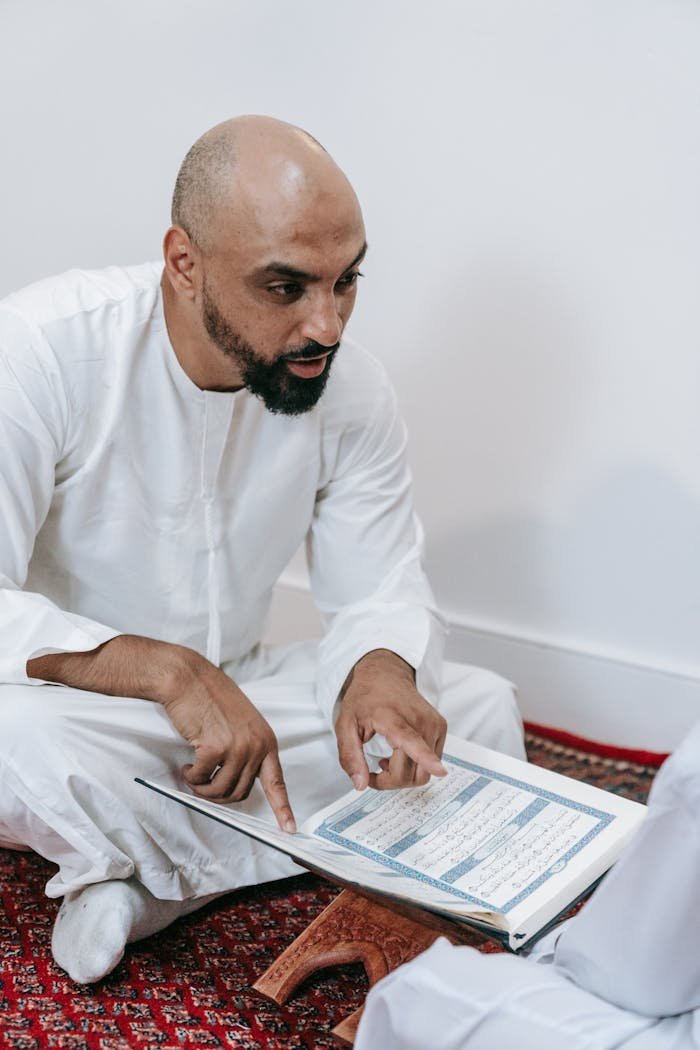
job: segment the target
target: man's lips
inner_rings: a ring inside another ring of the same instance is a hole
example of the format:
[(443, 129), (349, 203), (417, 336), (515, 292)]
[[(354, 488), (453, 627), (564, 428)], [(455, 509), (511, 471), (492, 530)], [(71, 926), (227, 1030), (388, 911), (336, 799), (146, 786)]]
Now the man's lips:
[(314, 378), (322, 374), (326, 366), (327, 359), (332, 351), (326, 353), (312, 358), (299, 359), (287, 358), (285, 363), (289, 371), (293, 374), (301, 378), (308, 379)]

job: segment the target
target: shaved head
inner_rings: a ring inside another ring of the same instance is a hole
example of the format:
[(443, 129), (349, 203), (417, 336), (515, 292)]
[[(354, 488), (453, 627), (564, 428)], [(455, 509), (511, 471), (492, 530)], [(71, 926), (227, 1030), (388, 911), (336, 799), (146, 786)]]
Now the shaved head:
[(201, 136), (188, 151), (177, 175), (172, 201), (172, 224), (183, 228), (200, 250), (210, 251), (216, 243), (222, 226), (235, 210), (242, 209), (249, 213), (257, 205), (266, 210), (275, 205), (275, 197), (290, 198), (318, 191), (325, 185), (343, 188), (354, 196), (350, 184), (325, 149), (307, 132), (295, 126), (268, 116), (241, 116), (220, 123)]
[(183, 368), (200, 389), (233, 390), (243, 386), (261, 399), (270, 411), (293, 415), (311, 410), (321, 396), (344, 329), (354, 307), (360, 265), (367, 249), (361, 208), (350, 182), (324, 148), (307, 131), (266, 116), (242, 116), (224, 122), (207, 131), (189, 150), (177, 177), (172, 206), (172, 225), (164, 237), (164, 308), (169, 335)]

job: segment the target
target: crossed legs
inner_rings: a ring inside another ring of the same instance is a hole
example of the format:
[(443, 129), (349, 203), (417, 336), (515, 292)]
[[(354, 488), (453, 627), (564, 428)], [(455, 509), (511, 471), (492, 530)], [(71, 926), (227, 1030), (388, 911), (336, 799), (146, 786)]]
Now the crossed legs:
[[(75, 980), (86, 983), (98, 980), (117, 965), (128, 942), (148, 936), (215, 897), (236, 888), (279, 878), (300, 871), (290, 859), (133, 783), (136, 775), (181, 788), (180, 769), (190, 758), (189, 748), (174, 730), (160, 706), (146, 701), (106, 696), (55, 686), (5, 686), (0, 686), (0, 845), (31, 848), (59, 865), (46, 887), (48, 896), (64, 898), (54, 932), (53, 947), (56, 960)], [(315, 702), (313, 646), (301, 646), (277, 655), (272, 672), (242, 686), (276, 733), (293, 808), (300, 821), (350, 787), (338, 764), (334, 737)], [(497, 676), (477, 669), (448, 665), (441, 706), (454, 733), (515, 754), (522, 754), (522, 730), (512, 687)], [(257, 785), (243, 806), (251, 813), (272, 819), (262, 791)]]

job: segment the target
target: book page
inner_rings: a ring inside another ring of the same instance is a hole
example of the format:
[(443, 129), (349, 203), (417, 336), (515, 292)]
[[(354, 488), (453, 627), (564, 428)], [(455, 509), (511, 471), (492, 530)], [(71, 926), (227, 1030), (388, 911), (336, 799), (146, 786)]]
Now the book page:
[(573, 793), (593, 795), (596, 803), (571, 797), (569, 778), (548, 774), (556, 787), (567, 788), (567, 794), (528, 780), (533, 767), (506, 758), (497, 764), (514, 769), (519, 775), (487, 767), (467, 758), (448, 753), (442, 757), (449, 774), (444, 778), (433, 778), (426, 787), (387, 792), (369, 790), (347, 796), (343, 805), (330, 807), (302, 829), (324, 840), (370, 860), (466, 906), (464, 911), (498, 912), (505, 916), (558, 874), (614, 822), (621, 801), (593, 788)]
[(144, 786), (284, 852), (302, 864), (352, 885), (456, 917), (474, 919), (509, 932), (511, 946), (518, 947), (605, 871), (640, 824), (646, 807), (558, 774), (449, 736), (444, 759), (449, 775), (433, 779), (426, 787), (387, 791), (350, 792), (306, 821), (295, 835), (280, 831), (272, 820), (257, 819), (233, 805), (221, 805), (136, 777)]

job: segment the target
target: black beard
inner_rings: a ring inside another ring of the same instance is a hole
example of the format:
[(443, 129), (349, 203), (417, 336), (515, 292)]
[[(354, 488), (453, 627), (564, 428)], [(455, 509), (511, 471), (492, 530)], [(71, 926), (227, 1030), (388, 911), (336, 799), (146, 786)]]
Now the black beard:
[[(338, 346), (330, 348), (312, 341), (297, 349), (287, 351), (271, 363), (264, 360), (232, 328), (222, 315), (209, 295), (206, 284), (203, 288), (203, 321), (209, 337), (222, 352), (234, 359), (241, 373), (243, 384), (251, 393), (260, 398), (270, 412), (293, 416), (305, 413), (314, 407), (324, 391)], [(306, 379), (296, 376), (289, 371), (285, 363), (288, 358), (313, 358), (328, 354), (324, 370), (319, 376)]]

